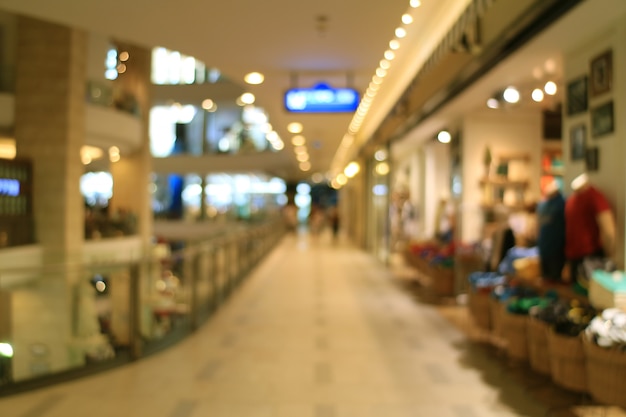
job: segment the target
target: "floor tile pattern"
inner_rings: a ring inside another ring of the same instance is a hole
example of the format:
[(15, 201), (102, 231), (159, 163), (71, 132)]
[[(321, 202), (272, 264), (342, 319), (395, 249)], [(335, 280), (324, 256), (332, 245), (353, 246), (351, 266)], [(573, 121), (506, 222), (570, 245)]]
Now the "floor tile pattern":
[[(287, 237), (252, 273), (221, 310), (193, 335), (168, 350), (112, 371), (48, 388), (0, 399), (0, 416), (15, 417), (424, 417), (557, 417), (595, 415), (575, 406), (576, 398), (565, 396), (566, 406), (559, 408), (539, 395), (546, 381), (520, 378), (527, 370), (503, 360), (500, 353), (472, 341), (463, 322), (467, 310), (454, 306), (447, 309), (425, 301), (391, 270), (363, 252), (324, 235), (313, 238), (303, 234), (294, 234)], [(605, 417), (612, 410), (604, 409)]]

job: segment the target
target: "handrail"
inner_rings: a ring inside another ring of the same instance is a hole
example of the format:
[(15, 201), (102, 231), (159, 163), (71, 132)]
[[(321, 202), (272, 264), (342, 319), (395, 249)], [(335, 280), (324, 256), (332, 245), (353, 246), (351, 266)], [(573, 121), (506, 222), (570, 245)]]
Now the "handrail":
[[(194, 242), (166, 257), (144, 256), (135, 261), (88, 264), (80, 262), (30, 270), (17, 269), (13, 272), (34, 272), (36, 277), (27, 284), (0, 290), (0, 341), (12, 344), (14, 352), (13, 358), (0, 358), (0, 397), (86, 375), (136, 360), (170, 346), (190, 334), (216, 311), (284, 234), (282, 223), (251, 225), (244, 230), (238, 229), (215, 238)], [(19, 323), (27, 328), (11, 329), (11, 323)]]

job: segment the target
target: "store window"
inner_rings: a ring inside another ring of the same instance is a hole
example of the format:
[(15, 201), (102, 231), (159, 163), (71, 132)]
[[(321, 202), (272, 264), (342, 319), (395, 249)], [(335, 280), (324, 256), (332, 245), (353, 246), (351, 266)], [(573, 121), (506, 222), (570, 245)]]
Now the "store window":
[(194, 174), (183, 176), (173, 174), (169, 175), (154, 175), (152, 184), (153, 206), (155, 217), (175, 219), (239, 220), (252, 221), (277, 214), (285, 203), (286, 186), (283, 180), (260, 175), (246, 174), (215, 173), (206, 176), (203, 181), (201, 176)]
[(220, 78), (219, 71), (213, 69), (207, 70), (204, 63), (184, 54), (161, 47), (153, 48), (152, 55), (152, 83), (160, 85), (199, 84), (207, 82), (217, 82)]

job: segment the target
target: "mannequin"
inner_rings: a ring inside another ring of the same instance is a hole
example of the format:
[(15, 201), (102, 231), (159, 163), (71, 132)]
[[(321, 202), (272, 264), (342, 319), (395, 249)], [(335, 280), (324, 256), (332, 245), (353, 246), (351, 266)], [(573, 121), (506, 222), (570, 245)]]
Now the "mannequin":
[[(578, 273), (578, 267), (586, 257), (612, 257), (615, 248), (616, 230), (614, 217), (611, 207), (605, 196), (592, 185), (587, 174), (583, 173), (572, 181), (571, 185), (573, 192), (566, 202), (565, 210), (566, 224), (566, 240), (565, 251), (566, 257), (570, 263), (571, 272), (573, 279), (581, 278)], [(586, 288), (585, 283), (579, 282), (582, 286)]]
[(540, 260), (540, 265), (543, 278), (549, 281), (558, 282), (562, 281), (562, 271), (565, 264), (565, 200), (556, 181), (552, 181), (545, 188), (546, 198), (538, 205), (538, 245)]

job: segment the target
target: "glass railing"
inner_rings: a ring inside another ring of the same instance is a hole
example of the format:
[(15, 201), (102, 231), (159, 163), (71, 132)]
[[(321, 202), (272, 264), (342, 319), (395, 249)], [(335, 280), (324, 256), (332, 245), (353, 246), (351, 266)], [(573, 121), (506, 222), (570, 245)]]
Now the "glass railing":
[(249, 272), (274, 246), (283, 235), (283, 225), (268, 222), (220, 234), (206, 241), (186, 245), (184, 249), (173, 252), (155, 250), (153, 255), (140, 261), (120, 264), (68, 265), (40, 270), (0, 270), (0, 396), (48, 385), (123, 364), (163, 349), (187, 336), (208, 319), (232, 293)]

